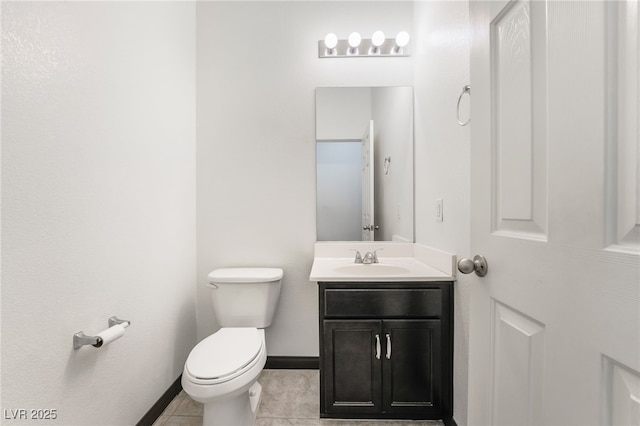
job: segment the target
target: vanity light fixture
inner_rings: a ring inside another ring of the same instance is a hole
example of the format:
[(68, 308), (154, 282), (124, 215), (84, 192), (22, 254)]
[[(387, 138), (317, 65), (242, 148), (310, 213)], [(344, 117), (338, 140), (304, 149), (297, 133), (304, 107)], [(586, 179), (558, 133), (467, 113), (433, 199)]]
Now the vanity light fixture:
[(403, 57), (410, 56), (410, 37), (407, 31), (400, 31), (395, 38), (387, 39), (383, 31), (377, 31), (372, 34), (371, 39), (363, 39), (358, 32), (352, 32), (347, 39), (339, 39), (337, 35), (333, 33), (328, 33), (323, 40), (318, 40), (318, 57), (323, 58), (366, 57)]

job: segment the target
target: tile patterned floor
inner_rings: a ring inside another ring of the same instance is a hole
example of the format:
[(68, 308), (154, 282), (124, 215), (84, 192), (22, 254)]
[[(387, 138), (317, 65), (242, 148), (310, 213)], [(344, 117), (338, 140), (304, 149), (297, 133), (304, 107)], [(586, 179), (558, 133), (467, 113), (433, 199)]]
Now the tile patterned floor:
[[(319, 374), (317, 370), (264, 370), (258, 382), (263, 386), (262, 398), (258, 411), (255, 426), (363, 426), (371, 424), (378, 426), (443, 426), (442, 421), (396, 421), (350, 420), (319, 419)], [(183, 391), (177, 396), (165, 410), (153, 426), (202, 426), (202, 405), (190, 399)]]

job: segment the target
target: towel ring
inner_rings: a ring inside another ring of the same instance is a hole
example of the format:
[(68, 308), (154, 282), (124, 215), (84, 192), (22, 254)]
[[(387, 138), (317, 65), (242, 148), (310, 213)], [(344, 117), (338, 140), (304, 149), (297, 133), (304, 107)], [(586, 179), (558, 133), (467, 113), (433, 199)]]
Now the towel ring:
[(471, 88), (470, 85), (465, 85), (458, 99), (457, 106), (457, 121), (460, 126), (465, 126), (469, 123), (471, 119), (470, 117), (464, 122), (463, 123), (460, 119), (460, 103), (463, 96), (466, 92), (470, 97), (470, 92)]

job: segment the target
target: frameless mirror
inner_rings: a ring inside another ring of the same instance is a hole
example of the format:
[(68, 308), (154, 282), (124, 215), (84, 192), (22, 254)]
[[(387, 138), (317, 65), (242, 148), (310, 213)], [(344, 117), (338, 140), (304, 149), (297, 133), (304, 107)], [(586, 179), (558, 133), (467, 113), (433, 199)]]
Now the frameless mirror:
[(413, 89), (409, 87), (328, 87), (316, 89), (316, 130), (317, 241), (390, 241), (413, 242)]

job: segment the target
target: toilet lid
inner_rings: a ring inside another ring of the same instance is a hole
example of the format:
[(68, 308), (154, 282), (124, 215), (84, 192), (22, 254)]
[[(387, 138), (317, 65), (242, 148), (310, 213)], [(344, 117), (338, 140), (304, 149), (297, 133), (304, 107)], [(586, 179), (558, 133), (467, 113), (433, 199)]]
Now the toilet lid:
[(227, 283), (244, 283), (267, 282), (279, 281), (283, 276), (283, 270), (280, 268), (221, 268), (211, 271), (208, 275), (209, 282), (214, 283), (218, 282)]
[(232, 375), (250, 364), (259, 353), (263, 343), (258, 328), (222, 328), (217, 332), (201, 341), (190, 353), (186, 362), (186, 368), (192, 377), (203, 380), (213, 380)]

